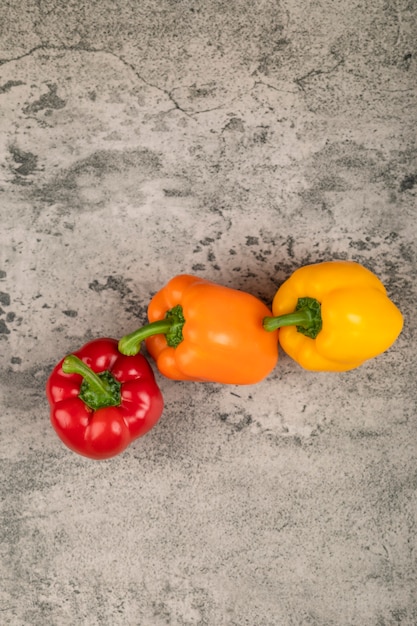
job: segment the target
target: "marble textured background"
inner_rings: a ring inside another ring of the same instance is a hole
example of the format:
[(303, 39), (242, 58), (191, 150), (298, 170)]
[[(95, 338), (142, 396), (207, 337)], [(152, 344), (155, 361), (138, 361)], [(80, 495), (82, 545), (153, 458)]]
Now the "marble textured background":
[[(412, 626), (417, 623), (416, 372), (415, 350), (417, 145), (416, 140), (416, 4), (411, 0), (311, 1), (195, 0), (97, 1), (17, 0), (0, 4), (0, 192), (1, 548), (0, 622), (11, 626), (167, 626)], [(175, 273), (192, 273), (254, 293), (269, 304), (278, 286), (300, 265), (337, 258), (357, 260), (376, 272), (405, 316), (405, 329), (392, 349), (357, 370), (341, 374), (305, 373), (282, 352), (277, 369), (258, 386), (241, 387), (171, 382), (156, 373), (167, 407), (157, 427), (116, 459), (96, 463), (67, 451), (51, 430), (44, 385), (54, 363), (95, 336), (121, 336), (145, 322), (148, 299)]]

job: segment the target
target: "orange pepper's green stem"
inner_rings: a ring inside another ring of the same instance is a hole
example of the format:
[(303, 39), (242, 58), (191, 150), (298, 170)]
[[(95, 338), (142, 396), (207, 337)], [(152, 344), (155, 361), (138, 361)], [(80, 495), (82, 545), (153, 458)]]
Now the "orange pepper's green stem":
[(75, 355), (69, 355), (64, 360), (62, 364), (62, 369), (64, 373), (71, 374), (78, 374), (83, 377), (79, 397), (84, 403), (92, 409), (96, 410), (103, 407), (116, 406), (120, 405), (120, 383), (107, 371), (97, 374), (85, 363)]
[(139, 352), (141, 343), (146, 338), (159, 334), (165, 334), (168, 345), (176, 348), (183, 339), (182, 330), (185, 321), (181, 305), (177, 305), (167, 312), (165, 318), (148, 324), (125, 336), (120, 339), (118, 346), (119, 351), (124, 355), (133, 356)]
[(304, 298), (299, 298), (294, 312), (274, 317), (265, 317), (263, 321), (263, 328), (267, 331), (271, 332), (285, 326), (296, 326), (299, 332), (313, 339), (317, 337), (322, 327), (321, 306), (319, 302), (313, 298), (306, 297)]

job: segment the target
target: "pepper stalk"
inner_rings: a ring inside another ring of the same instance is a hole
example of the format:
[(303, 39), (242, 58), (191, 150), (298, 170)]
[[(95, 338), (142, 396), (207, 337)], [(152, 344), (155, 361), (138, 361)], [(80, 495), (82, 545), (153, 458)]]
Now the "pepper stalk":
[(183, 338), (182, 331), (185, 321), (181, 305), (176, 305), (166, 313), (165, 318), (148, 324), (125, 336), (119, 341), (118, 348), (121, 353), (128, 356), (134, 356), (139, 352), (142, 341), (149, 337), (159, 334), (165, 334), (168, 346), (176, 348), (182, 342)]
[(108, 370), (96, 374), (86, 363), (84, 363), (81, 359), (74, 355), (69, 355), (64, 360), (62, 364), (62, 369), (64, 373), (81, 375), (83, 379), (78, 397), (92, 410), (97, 410), (104, 407), (119, 406), (121, 402), (121, 396), (120, 391), (121, 385)]
[(313, 339), (317, 337), (322, 328), (321, 305), (319, 301), (314, 298), (308, 297), (303, 297), (298, 299), (296, 307), (294, 312), (273, 317), (265, 317), (263, 321), (263, 327), (266, 331), (271, 332), (285, 326), (296, 326), (297, 331)]

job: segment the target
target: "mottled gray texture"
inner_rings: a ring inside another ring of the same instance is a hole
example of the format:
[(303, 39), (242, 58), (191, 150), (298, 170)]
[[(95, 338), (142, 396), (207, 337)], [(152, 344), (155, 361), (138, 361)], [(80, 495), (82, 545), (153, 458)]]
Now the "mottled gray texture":
[[(0, 3), (0, 220), (1, 517), (0, 623), (13, 626), (388, 626), (417, 624), (417, 494), (415, 312), (417, 302), (416, 267), (417, 112), (416, 5), (412, 0), (347, 2), (340, 0), (254, 2), (250, 0), (81, 1), (17, 0)], [(376, 272), (405, 316), (405, 330), (391, 350), (356, 370), (340, 374), (306, 373), (282, 352), (277, 369), (259, 385), (244, 387), (171, 382), (156, 374), (167, 403), (162, 419), (152, 431), (116, 459), (96, 463), (67, 451), (51, 429), (44, 385), (55, 362), (93, 337), (123, 335), (145, 321), (148, 300), (174, 273), (189, 272), (252, 292), (269, 304), (278, 286), (301, 264), (336, 258), (357, 260)]]

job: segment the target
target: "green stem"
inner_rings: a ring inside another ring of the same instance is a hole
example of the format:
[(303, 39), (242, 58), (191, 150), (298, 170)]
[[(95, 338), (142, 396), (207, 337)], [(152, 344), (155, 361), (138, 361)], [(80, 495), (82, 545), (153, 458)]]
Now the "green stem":
[(185, 322), (181, 305), (176, 305), (166, 313), (166, 318), (148, 324), (125, 336), (120, 339), (118, 346), (119, 351), (125, 355), (132, 356), (138, 353), (143, 340), (153, 335), (162, 334), (166, 336), (168, 345), (176, 348), (183, 339), (182, 332), (182, 328)]
[(118, 348), (121, 353), (125, 355), (132, 356), (138, 353), (142, 342), (146, 338), (156, 334), (165, 334), (171, 329), (171, 323), (167, 320), (163, 320), (157, 321), (144, 326), (125, 336), (119, 341)]
[(322, 327), (321, 306), (319, 302), (313, 298), (306, 297), (298, 299), (295, 311), (284, 315), (273, 317), (265, 317), (263, 321), (263, 326), (266, 331), (271, 332), (285, 326), (296, 326), (297, 331), (313, 339), (317, 337)]
[(62, 369), (65, 373), (72, 374), (78, 374), (83, 377), (83, 381), (80, 390), (79, 396), (91, 409), (96, 410), (103, 407), (116, 406), (120, 405), (120, 383), (107, 371), (97, 374), (87, 365), (75, 355), (69, 355), (63, 360)]
[(97, 374), (79, 358), (74, 355), (69, 355), (63, 360), (62, 369), (65, 373), (73, 374), (73, 373), (81, 375), (85, 381), (89, 384), (90, 388), (100, 394), (106, 395), (108, 392), (105, 385)]
[(264, 329), (270, 332), (282, 327), (295, 325), (298, 326), (308, 326), (311, 322), (311, 314), (307, 311), (295, 311), (295, 312), (279, 316), (273, 317), (265, 317), (263, 321), (263, 325)]

